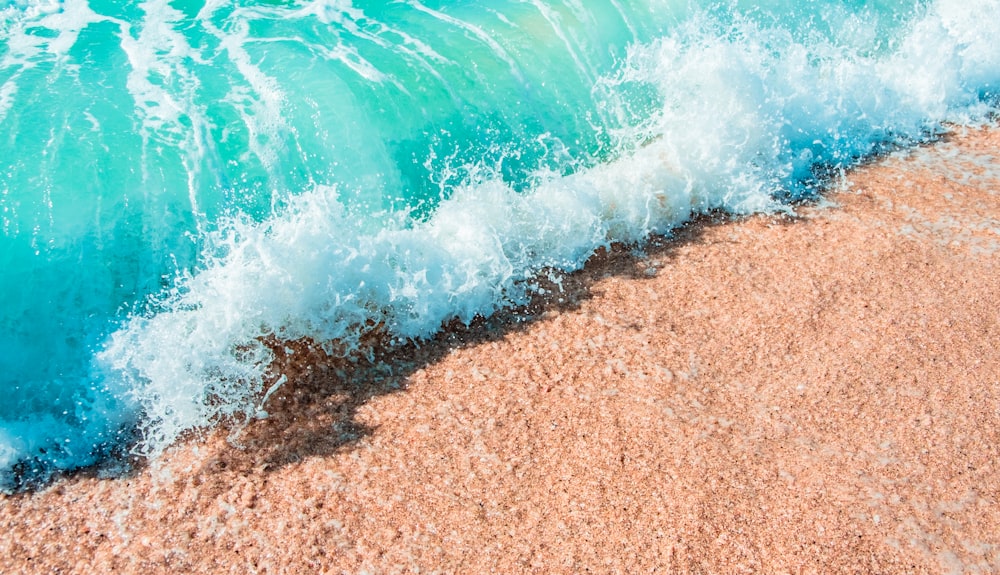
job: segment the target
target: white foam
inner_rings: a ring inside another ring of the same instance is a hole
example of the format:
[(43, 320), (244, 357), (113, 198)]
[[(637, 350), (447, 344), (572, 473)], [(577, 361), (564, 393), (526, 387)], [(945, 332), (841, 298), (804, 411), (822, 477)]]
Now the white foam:
[(135, 318), (113, 335), (100, 358), (111, 377), (123, 378), (147, 416), (145, 452), (156, 453), (185, 431), (233, 414), (255, 415), (271, 355), (259, 339), (267, 335), (356, 343), (365, 325), (380, 324), (399, 339), (428, 337), (453, 317), (466, 321), (522, 301), (534, 274), (548, 268), (577, 270), (594, 250), (613, 241), (632, 242), (670, 229), (695, 214), (720, 209), (735, 213), (786, 209), (776, 198), (805, 192), (814, 165), (844, 166), (886, 140), (920, 139), (947, 120), (979, 121), (987, 108), (982, 94), (996, 91), (999, 64), (997, 2), (942, 1), (931, 6), (891, 55), (879, 55), (870, 37), (845, 28), (839, 37), (802, 44), (790, 33), (745, 21), (728, 28), (706, 17), (696, 18), (663, 40), (634, 48), (620, 74), (603, 81), (608, 93), (627, 93), (636, 86), (653, 88), (660, 98), (660, 109), (647, 120), (617, 134), (622, 143), (618, 158), (568, 176), (544, 175), (527, 193), (518, 193), (488, 171), (457, 188), (426, 221), (400, 220), (380, 231), (366, 231), (341, 203), (336, 188), (319, 186), (291, 200), (285, 211), (260, 224), (237, 219), (209, 238), (204, 270), (179, 279), (177, 287), (157, 303), (158, 313)]
[[(0, 122), (4, 119), (14, 100), (18, 87), (17, 83), (24, 72), (33, 68), (43, 61), (53, 62), (59, 65), (68, 66), (66, 55), (75, 42), (81, 30), (93, 23), (103, 21), (102, 17), (91, 10), (86, 0), (49, 0), (34, 2), (18, 2), (0, 11), (0, 34), (5, 40), (7, 51), (0, 63), (0, 71), (10, 74), (0, 87)], [(56, 34), (52, 36), (29, 33), (27, 27), (45, 28)]]
[(440, 11), (430, 8), (416, 0), (410, 0), (410, 5), (448, 25), (457, 27), (464, 30), (488, 47), (493, 54), (508, 65), (511, 73), (514, 77), (522, 78), (523, 74), (514, 58), (510, 55), (504, 47), (495, 40), (489, 32), (468, 22), (450, 16)]
[(215, 26), (204, 12), (200, 14), (202, 25), (219, 39), (229, 58), (246, 82), (245, 86), (235, 85), (225, 100), (236, 108), (249, 133), (250, 150), (267, 170), (272, 173), (280, 170), (278, 159), (280, 155), (278, 134), (285, 133), (290, 129), (281, 113), (285, 95), (276, 80), (264, 72), (253, 60), (245, 48), (248, 38), (250, 20), (244, 19), (241, 11), (232, 16), (232, 31), (225, 31)]
[(916, 24), (904, 42), (898, 55), (890, 61), (891, 70), (889, 74), (896, 89), (913, 100), (914, 105), (935, 117), (945, 117), (958, 122), (966, 120), (970, 111), (973, 115), (982, 114), (983, 103), (978, 100), (987, 90), (996, 98), (1000, 93), (1000, 39), (997, 34), (1000, 20), (1000, 4), (994, 0), (940, 0), (931, 5), (926, 17)]

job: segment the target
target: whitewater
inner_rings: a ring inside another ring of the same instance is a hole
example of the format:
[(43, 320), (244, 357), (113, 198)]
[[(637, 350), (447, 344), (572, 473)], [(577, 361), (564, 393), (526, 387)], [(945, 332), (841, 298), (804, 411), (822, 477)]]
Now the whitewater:
[(929, 141), (950, 126), (991, 123), (1000, 104), (1000, 0), (687, 2), (668, 0), (402, 0), (177, 1), (7, 0), (0, 10), (0, 489), (10, 490), (129, 453), (154, 457), (191, 430), (266, 415), (266, 397), (286, 381), (271, 365), (280, 341), (310, 339), (334, 357), (363, 353), (373, 331), (386, 346), (430, 337), (455, 320), (467, 323), (525, 302), (541, 285), (558, 286), (559, 274), (579, 269), (596, 250), (614, 243), (635, 244), (673, 229), (699, 214), (790, 211), (849, 167), (888, 149)]

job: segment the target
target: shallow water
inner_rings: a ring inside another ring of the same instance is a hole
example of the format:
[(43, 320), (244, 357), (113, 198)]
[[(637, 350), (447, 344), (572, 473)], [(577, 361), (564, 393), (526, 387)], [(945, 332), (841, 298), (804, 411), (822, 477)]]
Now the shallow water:
[(155, 455), (185, 431), (231, 415), (257, 415), (271, 352), (260, 340), (267, 336), (353, 343), (373, 323), (398, 340), (430, 336), (453, 317), (465, 321), (523, 301), (541, 269), (575, 270), (599, 247), (666, 232), (698, 213), (719, 209), (735, 213), (787, 209), (786, 201), (813, 193), (822, 179), (889, 145), (911, 144), (938, 133), (943, 122), (978, 124), (996, 108), (1000, 71), (1000, 4), (997, 0), (906, 2), (679, 2), (659, 0), (448, 2), (282, 1), (9, 1), (0, 11), (0, 266), (0, 387), (0, 484), (94, 463), (138, 432), (138, 452)]

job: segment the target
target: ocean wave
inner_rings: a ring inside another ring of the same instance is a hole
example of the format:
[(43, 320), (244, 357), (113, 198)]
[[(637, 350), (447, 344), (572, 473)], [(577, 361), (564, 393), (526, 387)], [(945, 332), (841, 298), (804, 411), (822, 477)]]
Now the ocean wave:
[[(889, 146), (913, 144), (936, 136), (945, 123), (978, 124), (995, 112), (1000, 92), (1000, 2), (940, 0), (924, 4), (886, 3), (878, 9), (811, 3), (806, 6), (724, 7), (687, 13), (668, 3), (642, 9), (672, 11), (662, 29), (643, 40), (633, 19), (622, 18), (627, 48), (610, 68), (597, 63), (601, 50), (581, 32), (596, 16), (576, 3), (535, 3), (490, 16), (513, 32), (501, 37), (442, 8), (413, 2), (407, 5), (472, 45), (467, 58), (370, 18), (351, 3), (295, 2), (286, 7), (243, 7), (255, 14), (289, 9), (310, 23), (297, 33), (315, 33), (314, 22), (337, 23), (376, 47), (395, 38), (412, 76), (395, 78), (381, 72), (372, 55), (343, 42), (330, 54), (358, 77), (427, 108), (417, 114), (428, 136), (393, 159), (376, 135), (338, 116), (351, 140), (343, 178), (316, 172), (286, 180), (295, 193), (277, 193), (273, 186), (243, 188), (226, 176), (228, 191), (268, 196), (251, 200), (254, 209), (221, 210), (191, 229), (201, 254), (192, 265), (180, 263), (165, 288), (137, 307), (98, 346), (87, 372), (109, 401), (88, 403), (72, 421), (94, 420), (94, 430), (75, 430), (98, 451), (78, 448), (47, 459), (36, 454), (66, 427), (35, 433), (18, 421), (0, 426), (0, 467), (33, 458), (41, 467), (67, 468), (91, 462), (132, 429), (139, 430), (136, 451), (153, 457), (192, 429), (266, 415), (262, 398), (284, 379), (272, 367), (275, 341), (309, 339), (335, 356), (365, 351), (366, 335), (377, 329), (389, 345), (429, 337), (455, 319), (466, 323), (527, 301), (539, 275), (576, 271), (599, 248), (664, 234), (696, 215), (716, 211), (738, 214), (790, 210), (793, 201), (811, 196), (843, 170)], [(307, 155), (330, 140), (311, 141), (288, 110), (290, 96), (264, 72), (262, 60), (250, 57), (249, 29), (214, 24), (208, 28), (248, 82), (226, 92), (246, 146), (242, 156), (258, 173), (305, 172), (299, 163), (286, 164), (288, 141)], [(210, 159), (211, 112), (197, 100), (197, 74), (171, 93), (164, 81), (130, 83), (131, 92), (145, 94), (139, 125), (149, 139), (170, 136), (192, 154), (187, 162)], [(466, 105), (487, 119), (504, 98), (524, 98), (512, 120), (455, 135), (451, 112)], [(524, 59), (524, 37), (558, 52), (574, 80), (534, 78)], [(141, 78), (156, 77), (154, 61), (172, 53), (174, 68), (190, 70), (197, 51), (166, 34), (147, 41), (161, 47), (147, 52)], [(423, 86), (442, 84), (434, 71), (478, 65), (479, 88), (466, 74), (432, 100), (413, 96)], [(237, 170), (222, 154), (197, 175)], [(550, 92), (509, 91), (520, 85), (545, 86)], [(184, 194), (197, 198), (195, 180), (188, 178)], [(455, 90), (491, 92), (463, 100)], [(185, 16), (174, 12), (164, 22), (182, 21)], [(310, 77), (312, 97), (322, 80)]]

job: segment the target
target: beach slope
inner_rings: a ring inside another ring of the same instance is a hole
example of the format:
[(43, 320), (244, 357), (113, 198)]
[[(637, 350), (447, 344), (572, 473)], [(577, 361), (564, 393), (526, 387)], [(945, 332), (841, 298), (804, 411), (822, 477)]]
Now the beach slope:
[(215, 431), (172, 448), (162, 459), (115, 480), (80, 473), (37, 492), (0, 496), (0, 571), (7, 573), (392, 573), (396, 572), (601, 573), (907, 573), (994, 572), (1000, 569), (1000, 144), (997, 130), (967, 130), (857, 169), (835, 184), (822, 205), (797, 207), (795, 216), (757, 216), (735, 221), (699, 221), (637, 253), (622, 249), (596, 257), (585, 270), (552, 285), (552, 295), (503, 319), (459, 329), (375, 366), (327, 365), (301, 348), (285, 360), (292, 378), (266, 404), (271, 417), (238, 431)]

